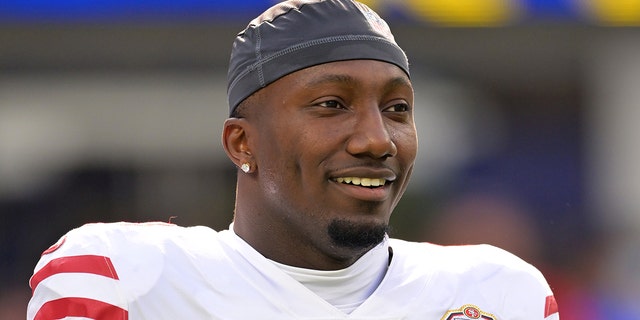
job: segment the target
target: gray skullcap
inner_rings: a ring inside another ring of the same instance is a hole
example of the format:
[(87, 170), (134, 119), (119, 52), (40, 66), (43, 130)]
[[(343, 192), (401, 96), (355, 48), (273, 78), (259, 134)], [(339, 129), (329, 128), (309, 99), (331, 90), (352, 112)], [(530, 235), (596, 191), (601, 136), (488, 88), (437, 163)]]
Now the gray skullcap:
[(409, 76), (409, 70), (407, 58), (404, 52), (396, 43), (386, 22), (364, 4), (349, 0), (294, 0), (278, 3), (249, 23), (245, 30), (238, 34), (233, 44), (228, 73), (228, 101), (231, 115), (239, 103), (258, 90), (286, 75), (305, 68), (320, 64), (337, 61), (363, 59), (379, 60), (397, 65)]

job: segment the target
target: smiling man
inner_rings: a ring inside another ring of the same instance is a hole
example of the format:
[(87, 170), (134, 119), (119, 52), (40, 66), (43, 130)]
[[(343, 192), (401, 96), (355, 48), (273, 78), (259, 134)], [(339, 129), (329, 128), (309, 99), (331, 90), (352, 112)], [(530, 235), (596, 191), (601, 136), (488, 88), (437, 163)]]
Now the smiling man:
[(353, 319), (461, 320), (558, 319), (557, 306), (544, 277), (532, 266), (505, 251), (489, 246), (448, 247), (390, 239), (387, 233), (390, 216), (408, 185), (417, 151), (417, 140), (413, 114), (413, 90), (406, 56), (395, 41), (386, 23), (365, 5), (349, 0), (282, 1), (251, 22), (236, 38), (231, 55), (228, 79), (230, 118), (225, 121), (222, 142), (229, 159), (239, 168), (234, 221), (228, 230), (217, 232), (206, 227), (183, 227), (161, 223), (89, 224), (71, 231), (43, 254), (30, 281), (34, 293), (28, 307), (28, 319), (86, 318), (91, 319)]
[(240, 105), (234, 117), (226, 121), (223, 142), (228, 155), (240, 167), (248, 163), (249, 170), (239, 176), (234, 228), (236, 233), (269, 259), (300, 267), (328, 270), (346, 268), (368, 250), (383, 241), (391, 213), (406, 188), (416, 154), (417, 138), (412, 114), (413, 91), (407, 74), (394, 64), (375, 60), (348, 60), (315, 65), (287, 75), (262, 89)]

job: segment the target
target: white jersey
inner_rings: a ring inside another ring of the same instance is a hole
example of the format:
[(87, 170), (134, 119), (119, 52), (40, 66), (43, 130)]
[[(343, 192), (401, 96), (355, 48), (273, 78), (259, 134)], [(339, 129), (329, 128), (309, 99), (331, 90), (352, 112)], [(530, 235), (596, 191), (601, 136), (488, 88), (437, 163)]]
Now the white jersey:
[(386, 275), (375, 291), (351, 313), (346, 314), (319, 297), (227, 230), (218, 232), (206, 227), (183, 227), (162, 223), (112, 223), (108, 224), (90, 224), (71, 231), (43, 254), (30, 281), (33, 294), (28, 306), (28, 319), (105, 319), (115, 320), (136, 319), (158, 320), (163, 319), (303, 319), (326, 320), (332, 319), (425, 320), (558, 320), (557, 306), (549, 287), (539, 271), (511, 254), (491, 246), (442, 246), (388, 239), (393, 254)]

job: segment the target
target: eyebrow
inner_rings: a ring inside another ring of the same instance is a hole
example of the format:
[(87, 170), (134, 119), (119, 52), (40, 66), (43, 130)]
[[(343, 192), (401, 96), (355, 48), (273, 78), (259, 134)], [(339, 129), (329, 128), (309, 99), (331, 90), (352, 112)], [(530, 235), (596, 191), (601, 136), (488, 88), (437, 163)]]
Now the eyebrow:
[[(305, 88), (310, 88), (321, 85), (331, 83), (341, 83), (347, 85), (355, 85), (358, 81), (353, 77), (349, 75), (343, 74), (328, 74), (317, 78), (305, 84)], [(412, 87), (410, 80), (405, 77), (399, 77), (395, 77), (389, 80), (384, 86), (387, 90), (403, 86)]]
[(395, 77), (386, 83), (385, 88), (391, 89), (404, 86), (407, 87), (412, 88), (412, 86), (411, 82), (408, 78), (404, 77)]
[(311, 81), (305, 84), (305, 87), (309, 88), (330, 83), (340, 83), (348, 85), (353, 85), (357, 82), (354, 78), (348, 75), (336, 74), (328, 74), (314, 79)]

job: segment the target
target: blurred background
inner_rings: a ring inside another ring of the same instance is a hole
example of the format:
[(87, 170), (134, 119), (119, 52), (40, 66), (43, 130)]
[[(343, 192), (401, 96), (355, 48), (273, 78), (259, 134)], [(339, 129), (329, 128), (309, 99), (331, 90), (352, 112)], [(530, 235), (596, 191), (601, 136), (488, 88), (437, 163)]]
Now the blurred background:
[[(410, 188), (394, 213), (392, 237), (446, 244), (490, 243), (514, 252), (543, 271), (556, 294), (563, 319), (640, 319), (640, 149), (636, 140), (640, 132), (640, 12), (640, 0), (364, 0), (386, 19), (410, 59), (416, 96), (416, 116), (421, 146)], [(134, 0), (88, 1), (3, 0), (0, 4), (0, 319), (24, 319), (26, 305), (31, 293), (27, 282), (41, 253), (69, 230), (92, 221), (171, 221), (184, 226), (203, 224), (219, 230), (226, 228), (232, 219), (236, 172), (220, 146), (221, 125), (226, 116), (226, 67), (233, 37), (254, 17), (276, 1)]]

